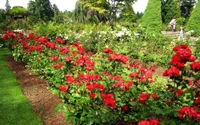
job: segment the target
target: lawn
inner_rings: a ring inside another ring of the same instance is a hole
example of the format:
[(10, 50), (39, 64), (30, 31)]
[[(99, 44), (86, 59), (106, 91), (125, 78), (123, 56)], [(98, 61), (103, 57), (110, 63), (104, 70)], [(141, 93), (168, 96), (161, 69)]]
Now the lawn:
[(27, 99), (24, 95), (17, 81), (15, 76), (11, 70), (10, 70), (6, 61), (5, 62), (5, 57), (11, 54), (11, 52), (6, 48), (0, 48), (0, 93), (1, 97), (0, 102), (0, 125), (27, 125), (25, 124), (34, 125), (42, 125), (42, 123), (40, 119), (35, 115)]

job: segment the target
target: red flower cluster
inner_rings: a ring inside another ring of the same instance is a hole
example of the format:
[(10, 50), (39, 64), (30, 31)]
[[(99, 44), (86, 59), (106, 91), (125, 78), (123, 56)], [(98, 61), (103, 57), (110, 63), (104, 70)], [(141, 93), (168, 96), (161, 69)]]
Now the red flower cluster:
[(66, 56), (65, 59), (66, 62), (71, 62), (72, 60), (73, 59), (69, 56)]
[[(189, 62), (194, 62), (196, 59), (196, 57), (192, 55), (192, 53), (188, 46), (184, 44), (183, 44), (179, 46), (176, 46), (172, 49), (176, 52), (174, 56), (173, 55), (171, 62), (170, 60), (171, 67), (167, 70), (164, 72), (163, 76), (178, 76), (180, 73), (180, 69), (186, 68), (185, 67), (185, 63), (191, 61)], [(196, 70), (196, 66), (199, 67), (196, 64), (198, 63), (193, 63), (191, 66), (190, 64), (191, 68), (191, 69)]]
[(85, 50), (83, 46), (80, 45), (76, 42), (74, 42), (73, 45), (74, 46), (77, 48), (79, 54), (83, 55), (84, 53), (85, 55)]
[(191, 118), (191, 117), (194, 118), (198, 118), (199, 120), (200, 116), (200, 113), (196, 111), (193, 107), (182, 107), (184, 108), (180, 108), (178, 111), (179, 117), (182, 118), (186, 117)]
[(168, 76), (172, 77), (175, 76), (179, 76), (180, 72), (180, 70), (179, 69), (175, 67), (172, 67), (170, 68), (163, 73), (163, 76)]
[(56, 56), (52, 56), (51, 59), (52, 60), (56, 62), (58, 62), (59, 58)]
[(63, 55), (69, 53), (70, 52), (69, 48), (62, 47), (59, 49), (61, 54)]
[(122, 105), (121, 110), (126, 111), (128, 111), (129, 107), (126, 105), (124, 106), (123, 107)]
[(98, 74), (91, 74), (85, 73), (87, 74), (79, 74), (79, 80), (82, 81), (97, 81), (101, 79), (100, 75)]
[(105, 89), (103, 85), (102, 84), (94, 83), (87, 83), (86, 88), (90, 91), (94, 90), (92, 89), (97, 89), (101, 91), (103, 91)]
[(191, 69), (196, 72), (200, 71), (200, 63), (196, 62), (192, 62), (194, 63), (190, 64)]
[(115, 61), (119, 61), (123, 63), (124, 64), (126, 64), (128, 62), (129, 58), (127, 56), (120, 54), (115, 53), (111, 55), (108, 59), (109, 61), (113, 61), (113, 60)]
[(107, 106), (108, 106), (114, 109), (115, 107), (116, 109), (116, 102), (113, 96), (114, 96), (112, 93), (110, 94), (101, 93), (100, 96), (102, 96), (100, 97), (104, 99), (104, 105)]
[(68, 74), (65, 75), (66, 83), (70, 84), (69, 85), (76, 82), (77, 81), (76, 78), (75, 78), (72, 76)]
[(48, 37), (46, 36), (44, 37), (39, 37), (37, 40), (39, 44), (44, 44), (48, 41)]
[(142, 82), (143, 83), (148, 82), (152, 83), (153, 82), (152, 75), (153, 70), (154, 72), (153, 68), (149, 67), (151, 68), (145, 68), (141, 66), (136, 67), (139, 68), (137, 72), (133, 72), (129, 74), (129, 77), (134, 78), (135, 78), (137, 82)]
[(158, 98), (157, 94), (153, 93), (151, 96), (152, 96), (152, 99), (153, 97), (156, 101)]
[(132, 86), (132, 82), (130, 81), (129, 81), (126, 83), (125, 84), (123, 80), (119, 80), (118, 83), (113, 84), (112, 87), (122, 87), (122, 90), (125, 91), (130, 90), (131, 86)]
[(149, 121), (147, 120), (141, 120), (139, 123), (138, 121), (138, 125), (160, 125), (159, 121), (156, 119), (149, 119)]
[(85, 55), (83, 55), (81, 56), (76, 60), (76, 64), (81, 65), (79, 66), (84, 66), (85, 64), (85, 69), (89, 71), (94, 70), (94, 62), (93, 61), (89, 59), (90, 58)]
[(175, 93), (176, 98), (177, 97), (183, 94), (184, 93), (183, 90), (180, 89), (176, 91), (178, 92)]
[(28, 46), (28, 50), (29, 52), (36, 51), (41, 52), (42, 51), (42, 47), (38, 45), (39, 46)]
[(13, 40), (16, 36), (12, 31), (7, 31), (7, 33), (5, 33), (2, 37), (3, 40), (8, 40), (6, 39), (13, 38)]
[(90, 93), (89, 95), (91, 99), (94, 99), (96, 95), (95, 93)]
[(141, 93), (143, 94), (140, 94), (139, 98), (138, 98), (141, 103), (144, 104), (145, 104), (146, 100), (150, 97), (150, 94), (145, 93)]
[(62, 63), (58, 63), (58, 64), (53, 65), (53, 68), (57, 69), (62, 68), (63, 64)]
[(46, 48), (47, 47), (53, 50), (55, 49), (56, 45), (55, 43), (51, 42), (46, 42), (45, 46), (46, 44)]
[(61, 38), (56, 38), (56, 40), (55, 38), (56, 42), (60, 43), (64, 43), (66, 41)]
[(113, 52), (111, 48), (107, 48), (102, 51), (105, 53), (113, 54)]
[(59, 87), (59, 91), (60, 90), (64, 92), (67, 92), (68, 87), (64, 85), (60, 85)]

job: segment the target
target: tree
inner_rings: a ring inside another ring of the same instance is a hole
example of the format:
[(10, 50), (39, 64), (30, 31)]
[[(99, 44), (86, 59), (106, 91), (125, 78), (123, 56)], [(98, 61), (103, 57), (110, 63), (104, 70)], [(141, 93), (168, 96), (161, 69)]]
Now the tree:
[(2, 22), (6, 20), (5, 10), (4, 9), (0, 9), (0, 22)]
[(122, 10), (120, 14), (119, 20), (121, 21), (130, 22), (135, 22), (136, 20), (136, 16), (134, 11), (131, 5), (130, 4), (126, 4), (128, 5), (122, 6)]
[[(107, 1), (105, 0), (101, 0), (99, 1), (101, 2), (97, 3), (93, 0), (89, 1), (82, 0), (78, 1), (77, 0), (77, 4), (76, 2), (74, 13), (73, 16), (73, 20), (75, 20), (75, 21), (83, 23), (90, 22), (96, 23), (104, 21), (102, 22), (104, 22), (108, 20), (108, 12), (106, 11), (109, 11), (104, 8), (106, 8), (106, 4), (103, 2), (101, 1)], [(95, 2), (92, 2), (93, 1)]]
[(182, 16), (186, 18), (189, 18), (190, 13), (192, 12), (193, 8), (196, 3), (196, 0), (180, 0), (180, 2), (181, 16)]
[(54, 17), (58, 15), (59, 15), (60, 11), (56, 4), (53, 4)]
[(154, 34), (161, 33), (162, 26), (161, 13), (161, 1), (157, 0), (149, 0), (145, 11), (141, 21), (142, 21), (141, 23), (143, 27), (145, 27), (148, 34)]
[(180, 9), (179, 0), (162, 0), (162, 7), (161, 5), (162, 13), (162, 22), (166, 24), (168, 24), (171, 20), (171, 19), (175, 18), (179, 18), (180, 16)]
[(53, 18), (54, 14), (54, 12), (51, 4), (49, 0), (35, 0), (35, 4), (36, 8), (35, 13), (40, 19), (47, 21)]
[(6, 0), (5, 8), (6, 12), (9, 12), (11, 8), (9, 1), (10, 0)]
[(141, 12), (137, 12), (136, 15), (136, 20), (140, 19), (143, 15), (145, 13)]
[(186, 25), (186, 26), (185, 30), (188, 31), (193, 30), (195, 34), (200, 35), (200, 24), (199, 26), (200, 22), (200, 15), (199, 17), (200, 11), (200, 0), (196, 5), (195, 9), (193, 10), (189, 19)]

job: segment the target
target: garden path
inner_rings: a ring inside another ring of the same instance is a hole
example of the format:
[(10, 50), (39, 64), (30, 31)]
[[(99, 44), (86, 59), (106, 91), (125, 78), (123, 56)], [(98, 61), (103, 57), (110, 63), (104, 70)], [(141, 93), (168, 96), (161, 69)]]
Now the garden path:
[(44, 80), (35, 75), (29, 75), (30, 71), (31, 70), (26, 69), (24, 64), (16, 62), (14, 60), (12, 56), (8, 56), (6, 59), (6, 60), (8, 63), (9, 68), (13, 71), (18, 81), (18, 82), (22, 89), (24, 94), (27, 98), (29, 101), (29, 103), (32, 107), (36, 115), (42, 119), (43, 125), (67, 125), (66, 120), (64, 117), (64, 113), (60, 112), (61, 113), (56, 112), (56, 106), (63, 101), (60, 99), (55, 95), (53, 95), (51, 91), (47, 89), (48, 85), (48, 83)]

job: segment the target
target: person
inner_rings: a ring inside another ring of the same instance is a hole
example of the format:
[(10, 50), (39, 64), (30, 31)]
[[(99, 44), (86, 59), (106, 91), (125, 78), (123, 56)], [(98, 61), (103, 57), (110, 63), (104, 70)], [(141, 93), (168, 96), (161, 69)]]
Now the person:
[(173, 29), (174, 33), (176, 29), (176, 19), (175, 18), (171, 20), (169, 24), (169, 25), (172, 31)]
[(178, 39), (179, 41), (182, 37), (183, 40), (184, 36), (184, 28), (182, 27), (180, 27), (179, 37)]

